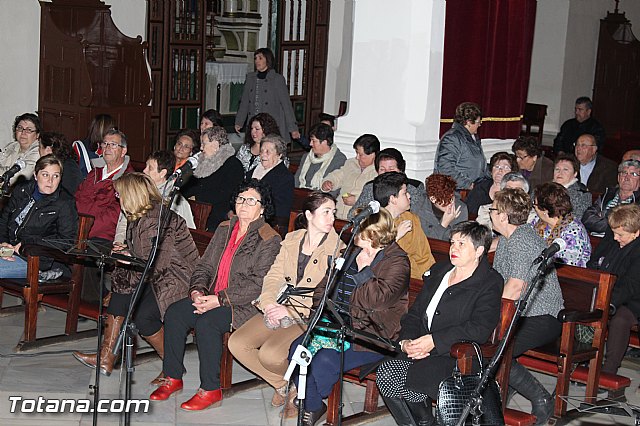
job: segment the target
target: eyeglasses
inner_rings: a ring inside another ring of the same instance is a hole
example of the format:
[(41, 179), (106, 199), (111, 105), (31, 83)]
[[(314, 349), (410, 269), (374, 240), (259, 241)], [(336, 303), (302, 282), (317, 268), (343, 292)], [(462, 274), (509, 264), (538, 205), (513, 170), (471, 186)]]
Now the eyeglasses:
[(490, 207), (488, 208), (489, 212), (495, 211), (497, 212), (500, 210), (497, 208)]
[(581, 148), (594, 147), (597, 145), (595, 144), (576, 144), (575, 147), (577, 148)]
[(493, 168), (495, 170), (500, 170), (511, 171), (511, 167), (510, 166), (498, 165), (494, 165)]
[(527, 158), (532, 157), (528, 155), (523, 155), (525, 156), (516, 156), (517, 160), (525, 160)]
[(117, 147), (123, 147), (123, 145), (111, 142), (101, 142), (100, 144), (101, 148), (106, 149), (104, 148), (114, 149)]
[(237, 196), (235, 200), (236, 205), (237, 204), (245, 204), (245, 203), (249, 206), (254, 206), (258, 203), (262, 203), (261, 200), (251, 197), (246, 198), (241, 196)]
[(16, 125), (15, 131), (21, 133), (25, 133), (29, 135), (38, 131), (36, 129), (26, 128), (19, 125), (17, 127)]
[(636, 172), (635, 172), (622, 171), (617, 174), (622, 177), (627, 177), (627, 176), (636, 178), (640, 176), (640, 173)]

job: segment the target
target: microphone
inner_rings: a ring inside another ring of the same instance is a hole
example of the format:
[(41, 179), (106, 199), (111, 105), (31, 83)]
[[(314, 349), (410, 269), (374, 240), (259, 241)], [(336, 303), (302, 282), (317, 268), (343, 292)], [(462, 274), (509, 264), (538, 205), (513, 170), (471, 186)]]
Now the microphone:
[(13, 176), (26, 167), (26, 163), (22, 159), (18, 159), (13, 166), (6, 171), (0, 178), (0, 183), (4, 184), (8, 182)]
[(544, 250), (539, 257), (535, 259), (534, 264), (539, 263), (543, 261), (546, 261), (552, 257), (557, 253), (565, 249), (567, 244), (564, 240), (560, 238), (556, 238), (551, 245)]
[(290, 284), (285, 284), (280, 291), (277, 297), (276, 301), (279, 305), (286, 301), (289, 297), (296, 296), (300, 296), (307, 295), (315, 290), (315, 288), (305, 287), (297, 287), (297, 288)]
[(198, 165), (198, 157), (192, 156), (187, 159), (187, 161), (171, 175), (169, 179), (177, 179), (182, 176), (188, 173), (193, 171)]
[(381, 206), (379, 202), (375, 200), (369, 202), (367, 207), (362, 210), (362, 211), (352, 218), (346, 226), (347, 228), (353, 225), (359, 225), (363, 221), (370, 216), (379, 212)]

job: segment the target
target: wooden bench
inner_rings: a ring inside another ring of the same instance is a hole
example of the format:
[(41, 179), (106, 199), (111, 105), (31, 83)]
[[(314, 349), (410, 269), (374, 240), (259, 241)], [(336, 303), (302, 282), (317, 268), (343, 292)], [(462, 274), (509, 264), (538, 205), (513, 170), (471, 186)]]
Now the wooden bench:
[[(62, 251), (49, 247), (34, 245), (28, 245), (23, 248), (23, 253), (27, 254), (27, 277), (23, 279), (0, 279), (0, 307), (4, 293), (21, 298), (25, 304), (1, 308), (0, 313), (5, 316), (23, 309), (25, 314), (23, 339), (17, 344), (16, 351), (28, 350), (48, 345), (97, 335), (95, 330), (78, 333), (77, 328), (79, 315), (88, 316), (91, 309), (87, 307), (82, 312), (81, 307), (81, 296), (84, 268), (84, 260), (71, 255), (66, 255)], [(64, 334), (42, 338), (36, 338), (38, 311), (40, 304), (49, 306), (66, 312), (66, 318)], [(72, 273), (70, 278), (62, 277), (54, 281), (39, 283), (39, 274), (40, 256), (45, 256), (65, 264), (70, 265)], [(94, 220), (93, 216), (79, 215), (77, 243), (86, 239)]]
[(211, 204), (195, 201), (197, 200), (187, 199), (189, 204), (192, 212), (195, 225), (197, 230), (206, 231), (207, 227), (207, 222), (212, 209), (212, 205)]

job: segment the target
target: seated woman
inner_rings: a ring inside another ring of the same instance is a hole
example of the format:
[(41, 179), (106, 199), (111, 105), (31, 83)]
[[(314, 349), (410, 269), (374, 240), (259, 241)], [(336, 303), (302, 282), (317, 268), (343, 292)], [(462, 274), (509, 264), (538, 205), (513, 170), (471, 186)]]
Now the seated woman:
[(516, 155), (517, 161), (520, 171), (528, 181), (531, 189), (533, 189), (540, 184), (552, 181), (553, 177), (553, 163), (551, 159), (544, 157), (544, 153), (540, 147), (536, 138), (529, 136), (521, 136), (512, 144), (512, 152)]
[[(0, 216), (0, 247), (6, 248), (6, 254), (0, 257), (0, 278), (24, 278), (28, 275), (26, 258), (20, 255), (21, 244), (38, 244), (45, 238), (73, 241), (77, 238), (78, 226), (78, 216), (74, 198), (60, 186), (63, 169), (62, 162), (53, 155), (48, 155), (36, 160), (34, 179), (21, 183), (16, 186)], [(61, 265), (41, 259), (40, 270), (52, 273), (40, 275), (49, 279), (58, 278), (65, 270)]]
[(209, 128), (216, 126), (224, 127), (223, 117), (217, 110), (213, 109), (208, 109), (201, 115), (200, 124), (199, 128), (201, 132)]
[(435, 264), (425, 276), (423, 288), (406, 315), (402, 318), (399, 338), (403, 356), (383, 363), (377, 370), (377, 383), (386, 405), (399, 425), (417, 424), (427, 426), (436, 424), (431, 411), (431, 401), (437, 399), (439, 383), (450, 375), (456, 362), (450, 355), (450, 346), (462, 340), (474, 341), (481, 344), (486, 342), (499, 321), (503, 279), (490, 265), (486, 257), (491, 241), (491, 233), (488, 228), (473, 221), (467, 221), (455, 225), (452, 229), (451, 245), (449, 250), (450, 260)]
[(290, 214), (293, 202), (294, 180), (293, 175), (284, 164), (283, 159), (286, 155), (286, 144), (282, 137), (275, 135), (268, 135), (263, 138), (260, 144), (260, 164), (251, 172), (247, 172), (247, 178), (252, 177), (266, 183), (271, 189), (275, 212), (274, 224), (277, 225), (279, 233), (283, 236), (287, 233)]
[[(164, 336), (163, 319), (169, 306), (187, 294), (188, 282), (198, 258), (198, 251), (184, 220), (171, 210), (163, 208), (161, 213), (169, 215), (166, 225), (160, 232), (161, 238), (154, 263), (147, 276), (144, 289), (134, 313), (133, 320), (140, 334), (156, 351), (162, 359), (164, 355)], [(162, 199), (153, 181), (147, 176), (141, 173), (127, 173), (112, 183), (119, 196), (120, 205), (128, 220), (126, 244), (114, 244), (114, 251), (137, 258), (146, 260), (151, 252), (153, 239), (158, 232)], [(108, 377), (112, 372), (116, 356), (113, 351), (134, 291), (139, 284), (141, 272), (118, 264), (111, 275), (111, 296), (107, 310), (107, 315), (100, 357), (100, 372)], [(96, 354), (87, 354), (74, 351), (73, 356), (88, 367), (96, 368)]]
[(200, 136), (196, 131), (188, 129), (183, 129), (177, 133), (174, 139), (173, 152), (175, 159), (174, 171), (178, 169), (184, 165), (188, 158), (199, 151), (200, 143)]
[[(259, 113), (250, 119), (249, 124), (249, 129), (245, 133), (245, 140), (238, 150), (236, 156), (242, 164), (246, 175), (250, 175), (253, 170), (257, 167), (260, 162), (260, 157), (261, 141), (264, 136), (269, 135), (282, 135), (274, 118), (267, 113)], [(286, 157), (286, 151), (284, 157)]]
[(477, 217), (479, 207), (488, 204), (492, 203), (494, 194), (501, 189), (500, 185), (504, 175), (513, 171), (518, 172), (518, 166), (515, 156), (506, 152), (497, 152), (491, 158), (489, 164), (489, 170), (491, 174), (491, 178), (485, 179), (478, 182), (468, 194), (465, 200), (469, 214)]
[(377, 137), (371, 134), (364, 134), (356, 139), (353, 145), (357, 157), (348, 159), (342, 167), (326, 175), (321, 186), (321, 190), (325, 192), (338, 191), (342, 194), (338, 199), (336, 217), (343, 220), (347, 219), (350, 208), (355, 204), (365, 184), (375, 178), (377, 174), (374, 163), (377, 154), (380, 150), (380, 143)]
[(460, 200), (459, 193), (455, 192), (457, 184), (455, 180), (448, 175), (440, 174), (432, 174), (426, 178), (425, 183), (428, 201), (424, 203), (424, 208), (420, 211), (423, 221), (427, 226), (422, 229), (427, 237), (442, 240), (448, 240), (450, 236), (450, 231), (451, 227), (468, 219), (468, 212), (465, 203)]
[[(361, 227), (355, 239), (356, 249), (348, 254), (343, 267), (343, 271), (330, 295), (334, 302), (339, 315), (356, 330), (367, 332), (389, 340), (397, 339), (400, 328), (400, 318), (407, 313), (410, 275), (410, 262), (408, 256), (395, 241), (396, 229), (393, 218), (389, 212), (383, 208), (376, 214), (370, 216), (361, 223)], [(308, 372), (306, 387), (306, 397), (304, 406), (303, 425), (313, 426), (328, 409), (322, 399), (328, 397), (335, 383), (339, 380), (341, 347), (334, 334), (324, 332), (314, 333), (308, 347), (313, 356)], [(381, 348), (371, 344), (358, 344), (348, 340), (344, 352), (344, 372), (348, 370), (381, 360), (384, 356)], [(326, 279), (315, 290), (320, 298), (326, 284)], [(290, 357), (300, 343), (302, 338), (298, 338), (291, 346)]]
[(556, 253), (554, 257), (555, 262), (581, 267), (585, 267), (591, 255), (591, 245), (588, 233), (580, 221), (573, 215), (571, 201), (567, 190), (558, 183), (549, 182), (539, 185), (534, 192), (534, 207), (536, 214), (533, 219), (529, 221), (540, 237), (546, 241), (547, 245), (551, 245), (556, 238), (560, 238), (566, 242), (566, 248)]
[(191, 329), (195, 329), (200, 367), (200, 385), (196, 394), (189, 400), (181, 404), (181, 408), (188, 410), (202, 410), (222, 400), (220, 385), (220, 361), (222, 354), (222, 338), (226, 332), (240, 327), (257, 312), (251, 302), (260, 294), (263, 278), (271, 266), (279, 250), (281, 237), (264, 221), (272, 216), (273, 208), (269, 187), (254, 178), (241, 183), (234, 196), (233, 210), (236, 215), (229, 221), (225, 221), (219, 226), (191, 278), (189, 296), (178, 301), (169, 307), (165, 318), (166, 330), (165, 337), (166, 355), (163, 361), (163, 371), (166, 377), (158, 388), (150, 396), (150, 400), (166, 400), (173, 393), (183, 388), (185, 341)]
[(73, 142), (72, 146), (78, 158), (79, 167), (84, 178), (94, 167), (92, 160), (99, 158), (102, 154), (101, 144), (107, 131), (116, 127), (116, 121), (110, 114), (97, 114), (93, 119), (88, 128), (87, 135), (84, 139)]
[(604, 362), (602, 372), (616, 374), (627, 349), (631, 327), (637, 324), (640, 317), (640, 296), (638, 292), (640, 285), (640, 233), (640, 207), (634, 203), (616, 207), (612, 210), (607, 219), (612, 232), (607, 234), (603, 240), (596, 248), (587, 266), (596, 269), (615, 274), (617, 278), (611, 296), (611, 304), (616, 307), (616, 312), (611, 316), (608, 324), (609, 328)]
[[(503, 176), (500, 186), (500, 190), (507, 188), (517, 188), (521, 189), (527, 193), (529, 193), (530, 188), (528, 182), (520, 172), (510, 172)], [(493, 231), (493, 225), (490, 216), (491, 203), (479, 207), (476, 221), (481, 224), (488, 227), (489, 229)], [(531, 221), (535, 215), (535, 210), (531, 207), (527, 222)], [(495, 251), (495, 247), (493, 247), (491, 251)]]
[(553, 182), (559, 183), (566, 188), (569, 194), (573, 211), (574, 218), (581, 220), (583, 213), (592, 205), (592, 196), (587, 187), (579, 181), (578, 176), (580, 169), (580, 164), (573, 154), (559, 154), (554, 161), (554, 169)]
[(27, 180), (31, 178), (34, 172), (34, 167), (36, 162), (40, 156), (38, 149), (39, 145), (38, 141), (42, 130), (40, 119), (36, 114), (30, 113), (25, 113), (16, 117), (13, 124), (13, 133), (15, 140), (4, 147), (0, 152), (0, 175), (4, 173), (15, 164), (17, 160), (23, 160), (26, 164), (21, 170), (10, 179), (10, 185), (14, 185), (19, 179), (23, 180)]
[[(556, 317), (563, 306), (563, 298), (555, 269), (551, 266), (544, 277), (544, 282), (540, 283), (534, 288), (514, 336), (513, 359), (509, 381), (511, 387), (532, 403), (532, 414), (536, 416), (536, 425), (544, 425), (553, 413), (554, 399), (550, 394), (526, 368), (514, 360), (530, 349), (555, 341), (561, 332), (562, 326)], [(500, 234), (492, 267), (504, 277), (505, 283), (502, 297), (517, 300), (526, 286), (530, 284), (537, 271), (537, 266), (532, 263), (547, 246), (544, 241), (526, 221), (531, 208), (530, 196), (521, 189), (505, 189), (496, 193), (490, 212), (494, 230)]]
[(235, 358), (253, 373), (261, 377), (276, 390), (271, 403), (274, 407), (284, 405), (287, 392), (287, 383), (283, 378), (288, 366), (287, 357), (291, 343), (304, 332), (312, 300), (311, 296), (296, 296), (291, 298), (288, 304), (277, 303), (278, 295), (284, 284), (314, 288), (325, 277), (329, 260), (335, 249), (344, 247), (333, 227), (335, 210), (335, 201), (330, 195), (319, 192), (312, 192), (303, 203), (303, 214), (298, 216), (297, 224), (303, 228), (287, 234), (274, 263), (264, 278), (262, 291), (255, 305), (263, 312), (253, 317), (231, 335), (227, 345)]
[(63, 163), (64, 173), (62, 174), (61, 185), (67, 192), (73, 195), (84, 178), (71, 144), (67, 140), (63, 134), (54, 132), (43, 132), (40, 139), (39, 152), (41, 157), (51, 154), (55, 155)]
[(214, 232), (218, 225), (225, 220), (229, 209), (229, 202), (235, 190), (242, 181), (244, 176), (242, 165), (235, 155), (235, 151), (229, 143), (226, 131), (221, 126), (205, 129), (201, 136), (201, 142), (202, 154), (199, 159), (199, 163), (193, 173), (193, 177), (182, 187), (182, 195), (186, 198), (194, 197), (196, 201), (212, 204), (212, 209), (207, 221), (207, 231)]

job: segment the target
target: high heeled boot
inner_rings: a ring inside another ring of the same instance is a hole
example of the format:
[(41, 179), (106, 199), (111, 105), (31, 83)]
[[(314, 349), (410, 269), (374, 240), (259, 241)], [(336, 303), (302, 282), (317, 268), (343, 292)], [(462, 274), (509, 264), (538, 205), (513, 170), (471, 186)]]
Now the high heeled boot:
[(432, 406), (432, 400), (429, 398), (424, 401), (420, 402), (413, 402), (405, 401), (410, 411), (417, 426), (436, 426), (436, 421), (433, 415)]
[(532, 406), (532, 413), (536, 418), (536, 426), (547, 424), (548, 419), (552, 416), (554, 409), (554, 400), (550, 394), (530, 372), (523, 366), (517, 362), (513, 362), (511, 368), (509, 379), (509, 385), (524, 397), (530, 401)]
[[(160, 358), (164, 360), (164, 327), (161, 327), (159, 331), (150, 336), (142, 336), (152, 347), (157, 353)], [(154, 379), (149, 384), (158, 386), (162, 384), (162, 380), (167, 376), (163, 372), (159, 372), (161, 373)]]
[[(104, 375), (109, 376), (113, 370), (116, 357), (112, 352), (115, 346), (124, 318), (120, 316), (115, 316), (108, 314), (105, 323), (100, 355), (100, 372)], [(75, 351), (73, 355), (75, 358), (85, 365), (91, 368), (96, 368), (97, 360), (97, 354), (87, 354)]]
[(406, 401), (402, 398), (393, 398), (382, 396), (384, 402), (387, 407), (392, 415), (395, 421), (398, 426), (418, 426), (408, 406)]

